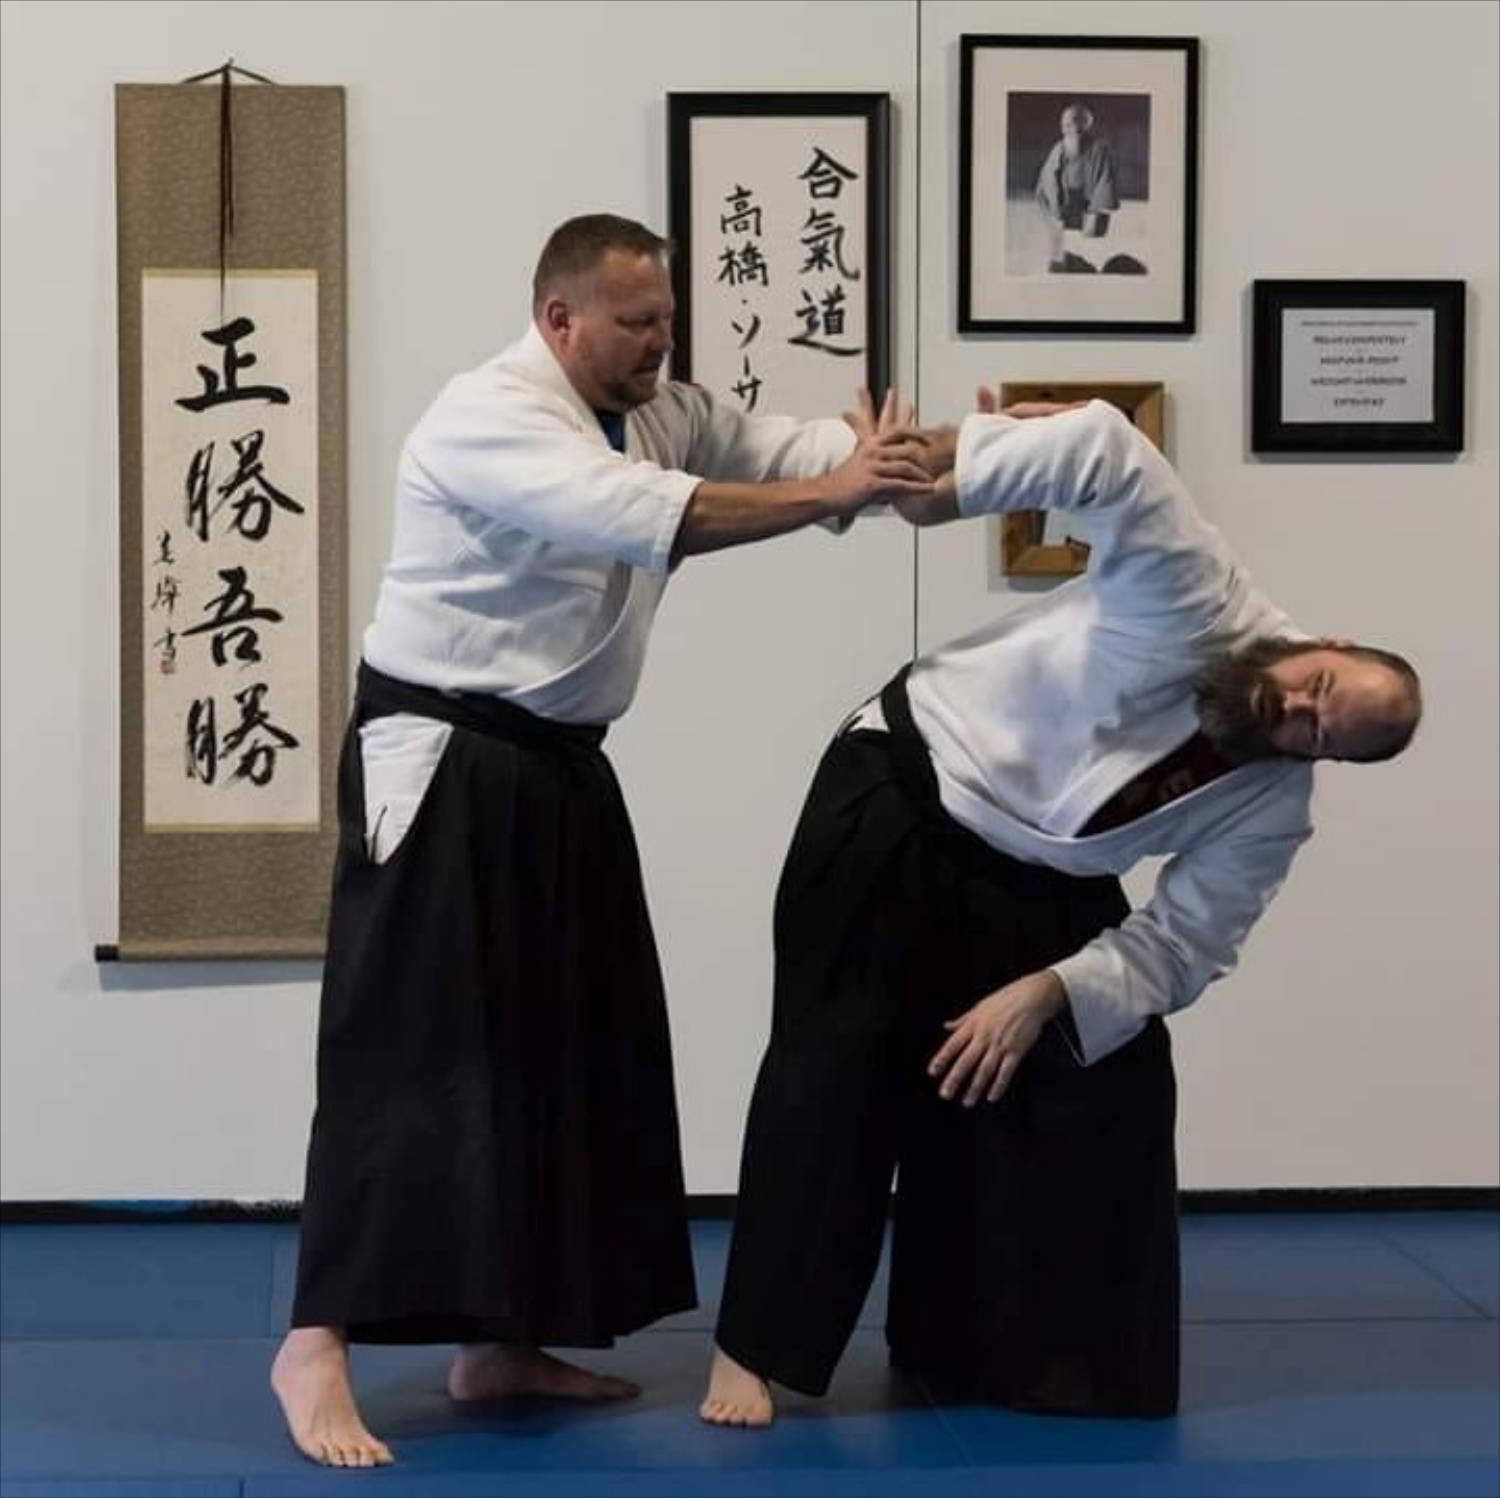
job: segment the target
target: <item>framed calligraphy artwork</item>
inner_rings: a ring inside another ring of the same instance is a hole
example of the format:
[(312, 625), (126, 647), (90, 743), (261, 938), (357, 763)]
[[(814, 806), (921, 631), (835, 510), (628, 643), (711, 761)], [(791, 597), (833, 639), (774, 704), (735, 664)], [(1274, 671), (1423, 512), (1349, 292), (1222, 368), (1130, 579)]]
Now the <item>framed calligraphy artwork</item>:
[(868, 387), (878, 404), (889, 382), (889, 95), (858, 93), (676, 93), (668, 96), (670, 235), (674, 242), (674, 378), (693, 380), (745, 413), (778, 413), (811, 420), (848, 410), (859, 387)]
[(116, 91), (119, 224), (121, 605), (120, 938), (97, 955), (140, 960), (320, 956), (337, 826), (334, 773), (347, 707), (346, 590), (343, 90), (232, 84), (227, 67), (218, 85), (120, 85)]

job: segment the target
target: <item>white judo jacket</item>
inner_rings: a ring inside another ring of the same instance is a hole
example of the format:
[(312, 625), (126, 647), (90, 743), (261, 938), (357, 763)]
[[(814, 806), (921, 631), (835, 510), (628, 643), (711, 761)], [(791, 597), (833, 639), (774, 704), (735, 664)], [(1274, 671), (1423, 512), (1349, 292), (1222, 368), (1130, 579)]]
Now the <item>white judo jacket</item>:
[(1086, 1063), (1127, 1043), (1151, 1016), (1179, 1011), (1235, 965), (1242, 942), (1283, 881), (1296, 851), (1311, 834), (1312, 764), (1280, 757), (1242, 766), (1133, 821), (1092, 836), (1079, 835), (1091, 816), (1130, 780), (1189, 738), (1197, 727), (1193, 680), (1214, 656), (1266, 637), (1307, 638), (1252, 585), (1162, 455), (1112, 405), (1096, 400), (1082, 409), (1036, 420), (972, 415), (960, 428), (956, 472), (960, 513), (967, 516), (1026, 509), (1066, 509), (1070, 529), (1092, 547), (1087, 574), (1016, 608), (985, 628), (917, 659), (908, 682), (913, 718), (931, 753), (944, 807), (960, 823), (1015, 858), (1080, 875), (1121, 874), (1149, 855), (1167, 855), (1150, 901), (1057, 965)]
[(845, 459), (856, 445), (853, 431), (840, 419), (805, 423), (779, 416), (746, 416), (693, 384), (663, 381), (655, 397), (626, 416), (626, 453), (617, 454), (534, 325), (521, 340), (487, 363), (450, 381), (409, 435), (399, 460), (392, 553), (362, 652), (374, 668), (399, 679), (442, 689), (495, 693), (549, 720), (604, 724), (624, 714), (638, 685), (651, 623), (666, 583), (674, 539), (690, 496), (702, 479), (755, 482), (819, 476)]

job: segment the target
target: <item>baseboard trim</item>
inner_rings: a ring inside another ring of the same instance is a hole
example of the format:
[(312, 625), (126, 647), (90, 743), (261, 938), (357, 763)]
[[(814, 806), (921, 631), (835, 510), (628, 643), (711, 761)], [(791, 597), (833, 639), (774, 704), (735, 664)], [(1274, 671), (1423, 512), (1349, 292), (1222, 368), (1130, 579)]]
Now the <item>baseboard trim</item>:
[[(1179, 1198), (1182, 1215), (1227, 1213), (1426, 1212), (1500, 1210), (1500, 1187), (1282, 1188), (1184, 1191)], [(299, 1220), (300, 1203), (293, 1201), (248, 1202), (203, 1200), (117, 1200), (99, 1201), (29, 1200), (0, 1202), (0, 1224), (152, 1223), (157, 1222), (235, 1223), (289, 1223)], [(736, 1199), (733, 1194), (696, 1194), (688, 1197), (689, 1216), (699, 1220), (727, 1220), (733, 1218)]]

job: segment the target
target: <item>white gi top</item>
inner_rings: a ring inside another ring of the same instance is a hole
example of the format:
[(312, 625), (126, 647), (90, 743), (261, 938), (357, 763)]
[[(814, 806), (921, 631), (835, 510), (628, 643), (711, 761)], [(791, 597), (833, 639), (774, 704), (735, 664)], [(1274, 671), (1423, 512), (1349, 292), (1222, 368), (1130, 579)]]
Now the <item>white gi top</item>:
[(1132, 1039), (1150, 1016), (1181, 1010), (1234, 965), (1243, 939), (1280, 886), (1297, 849), (1310, 835), (1311, 763), (1280, 757), (1242, 766), (1143, 816), (1095, 836), (1078, 835), (1093, 813), (1142, 770), (1166, 756), (1197, 729), (1193, 680), (1209, 657), (1267, 636), (1306, 637), (1254, 588), (1217, 531), (1200, 516), (1170, 464), (1113, 406), (1096, 400), (1080, 410), (1037, 419), (971, 415), (960, 429), (956, 471), (959, 510), (965, 516), (1024, 509), (1067, 509), (1071, 530), (1092, 547), (1088, 573), (1009, 612), (980, 631), (918, 658), (908, 679), (912, 716), (931, 753), (944, 807), (956, 820), (1008, 855), (1078, 875), (1119, 874), (1147, 856), (1169, 854), (1149, 903), (1057, 965), (1087, 1063)]
[(550, 720), (601, 724), (619, 717), (634, 698), (651, 622), (666, 582), (671, 550), (689, 496), (704, 478), (740, 483), (818, 476), (838, 464), (854, 449), (854, 433), (841, 419), (804, 423), (783, 416), (745, 416), (694, 385), (663, 381), (655, 398), (626, 415), (626, 455), (616, 454), (534, 325), (521, 340), (487, 363), (452, 380), (409, 434), (399, 460), (392, 553), (362, 652), (375, 669), (402, 680), (442, 689), (494, 693)]

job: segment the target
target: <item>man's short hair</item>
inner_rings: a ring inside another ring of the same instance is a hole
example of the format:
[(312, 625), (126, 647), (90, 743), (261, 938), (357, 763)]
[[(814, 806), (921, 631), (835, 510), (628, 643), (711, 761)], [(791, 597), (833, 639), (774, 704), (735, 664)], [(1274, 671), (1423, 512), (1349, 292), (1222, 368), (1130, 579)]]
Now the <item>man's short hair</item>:
[(596, 270), (610, 249), (640, 255), (668, 255), (672, 248), (671, 242), (639, 223), (613, 214), (590, 214), (569, 219), (554, 230), (544, 246), (538, 261), (533, 282), (533, 307), (537, 312), (562, 281), (575, 279)]
[(1373, 646), (1354, 644), (1343, 648), (1345, 654), (1383, 666), (1395, 675), (1401, 686), (1404, 698), (1403, 709), (1390, 724), (1388, 734), (1379, 745), (1360, 757), (1364, 763), (1389, 760), (1405, 750), (1412, 740), (1422, 715), (1423, 703), (1420, 678), (1412, 663), (1400, 654)]

